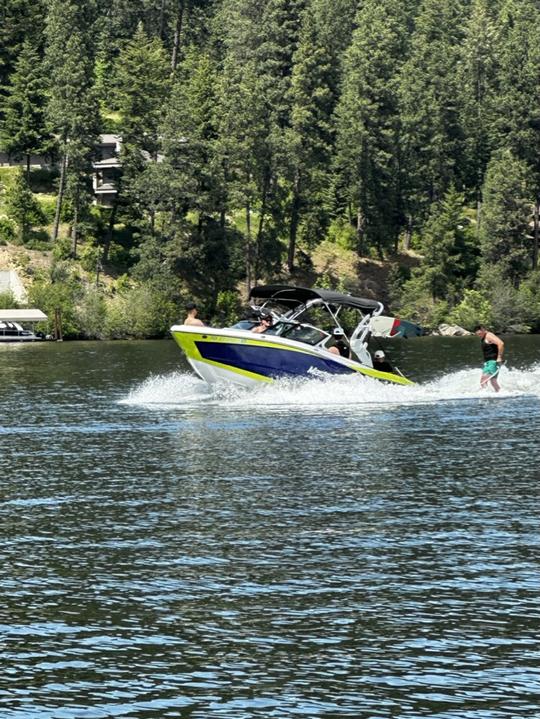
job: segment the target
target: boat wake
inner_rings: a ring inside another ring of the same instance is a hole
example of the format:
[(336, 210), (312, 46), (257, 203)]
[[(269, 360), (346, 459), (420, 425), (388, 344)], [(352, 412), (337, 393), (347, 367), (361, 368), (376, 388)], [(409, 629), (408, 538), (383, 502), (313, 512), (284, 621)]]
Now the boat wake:
[(361, 405), (403, 405), (481, 399), (505, 399), (514, 397), (533, 396), (540, 398), (540, 363), (525, 369), (502, 367), (499, 379), (503, 391), (497, 394), (491, 387), (479, 388), (479, 369), (466, 369), (451, 373), (430, 381), (410, 386), (402, 386), (382, 383), (368, 378), (356, 376), (337, 376), (322, 375), (307, 379), (284, 379), (252, 389), (245, 389), (228, 384), (210, 386), (189, 373), (176, 373), (152, 376), (131, 390), (128, 396), (119, 401), (123, 404), (134, 405), (185, 407), (210, 404), (226, 407), (267, 407), (278, 406), (341, 407)]

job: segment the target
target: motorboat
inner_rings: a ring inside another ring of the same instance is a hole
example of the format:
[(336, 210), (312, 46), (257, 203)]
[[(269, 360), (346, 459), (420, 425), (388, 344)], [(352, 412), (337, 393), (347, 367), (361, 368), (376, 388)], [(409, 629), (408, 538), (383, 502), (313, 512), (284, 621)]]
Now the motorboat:
[(13, 321), (0, 320), (0, 343), (9, 342), (32, 342), (44, 339), (44, 335), (40, 333), (36, 333), (31, 330), (25, 329), (22, 325), (17, 322)]
[[(266, 285), (252, 288), (250, 295), (253, 317), (226, 329), (192, 325), (176, 325), (171, 328), (171, 334), (185, 354), (188, 361), (197, 374), (208, 383), (229, 382), (244, 386), (250, 386), (283, 378), (355, 374), (395, 384), (406, 385), (413, 383), (396, 370), (391, 372), (376, 370), (368, 346), (375, 319), (381, 317), (384, 309), (382, 302), (324, 289), (281, 285)], [(266, 315), (271, 316), (271, 324), (262, 331), (254, 332), (260, 318)], [(337, 351), (336, 333), (345, 338), (346, 352)]]
[[(358, 375), (400, 385), (408, 385), (413, 383), (397, 371), (388, 372), (375, 369), (368, 347), (373, 319), (382, 315), (383, 304), (375, 300), (361, 298), (330, 290), (283, 285), (266, 285), (253, 288), (249, 294), (253, 316), (231, 327), (219, 328), (181, 324), (171, 327), (172, 335), (196, 373), (208, 383), (227, 382), (244, 386), (268, 383), (280, 378), (315, 377), (325, 375)], [(252, 331), (259, 324), (257, 318), (265, 315), (271, 317), (271, 324), (263, 331)], [(342, 340), (340, 351), (338, 341), (337, 336)]]

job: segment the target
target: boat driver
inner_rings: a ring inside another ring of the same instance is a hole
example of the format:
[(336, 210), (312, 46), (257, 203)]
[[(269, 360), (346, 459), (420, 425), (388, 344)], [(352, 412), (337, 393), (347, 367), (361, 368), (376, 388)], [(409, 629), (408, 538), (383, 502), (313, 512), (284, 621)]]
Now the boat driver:
[(251, 331), (255, 333), (262, 333), (264, 332), (273, 326), (273, 318), (271, 314), (267, 312), (268, 313), (261, 314), (259, 324), (253, 327)]
[(346, 337), (344, 331), (340, 328), (335, 328), (333, 331), (334, 344), (329, 348), (329, 351), (334, 354), (337, 354), (343, 357), (350, 358), (350, 348), (346, 341)]

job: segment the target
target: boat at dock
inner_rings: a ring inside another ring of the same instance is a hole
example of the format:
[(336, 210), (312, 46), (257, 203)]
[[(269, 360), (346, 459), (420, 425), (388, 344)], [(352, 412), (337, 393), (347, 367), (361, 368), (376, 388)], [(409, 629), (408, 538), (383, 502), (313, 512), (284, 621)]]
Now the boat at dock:
[(25, 328), (17, 322), (0, 321), (0, 343), (9, 342), (31, 342), (43, 340), (44, 336)]
[[(45, 339), (45, 335), (41, 332), (36, 332), (33, 326), (37, 323), (46, 321), (47, 317), (41, 310), (31, 309), (24, 310), (20, 309), (12, 309), (6, 310), (2, 309), (0, 312), (0, 344), (15, 342), (33, 342)], [(23, 326), (26, 324), (30, 324), (33, 329)]]

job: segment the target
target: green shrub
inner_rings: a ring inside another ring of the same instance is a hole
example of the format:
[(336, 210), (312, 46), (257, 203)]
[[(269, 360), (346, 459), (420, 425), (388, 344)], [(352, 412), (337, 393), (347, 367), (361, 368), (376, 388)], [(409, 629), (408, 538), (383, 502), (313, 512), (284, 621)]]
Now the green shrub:
[(56, 168), (33, 168), (30, 173), (29, 184), (34, 193), (45, 193), (49, 194), (56, 192), (55, 183), (59, 175), (59, 170)]
[(83, 337), (90, 339), (104, 339), (106, 332), (106, 324), (107, 308), (105, 300), (101, 292), (95, 288), (90, 288), (83, 296), (76, 309), (75, 314), (76, 322), (79, 330)]
[(84, 270), (90, 273), (95, 273), (101, 256), (101, 249), (95, 245), (91, 244), (86, 244), (83, 248), (80, 254), (80, 263)]
[(72, 254), (72, 243), (70, 237), (58, 237), (55, 243), (52, 251), (54, 259), (59, 261), (66, 260), (70, 258)]
[(218, 293), (216, 305), (216, 323), (220, 326), (226, 326), (234, 324), (238, 319), (241, 310), (241, 306), (238, 295), (234, 290), (227, 290)]
[(345, 218), (337, 218), (329, 226), (327, 234), (327, 239), (331, 242), (337, 245), (343, 249), (356, 251), (358, 247), (358, 235), (356, 230)]
[(117, 268), (120, 267), (124, 268), (129, 267), (132, 263), (131, 255), (129, 250), (125, 248), (121, 245), (114, 242), (112, 242), (109, 251), (109, 263)]
[(401, 297), (400, 316), (410, 320), (430, 329), (433, 329), (446, 320), (448, 312), (448, 305), (446, 301), (434, 299), (428, 288), (428, 279), (425, 275), (413, 274), (413, 277), (404, 284)]
[(12, 184), (18, 171), (18, 167), (0, 167), (0, 184), (4, 185), (6, 188)]
[(8, 290), (0, 292), (0, 309), (16, 309), (20, 307), (14, 296), (11, 290)]
[(107, 313), (105, 331), (106, 336), (112, 338), (138, 338), (161, 337), (167, 334), (171, 325), (178, 319), (178, 305), (171, 300), (169, 293), (160, 291), (147, 285), (140, 285), (114, 296), (107, 304)]
[(450, 312), (449, 321), (453, 324), (459, 325), (472, 332), (476, 324), (483, 324), (487, 327), (492, 325), (492, 307), (490, 301), (480, 292), (476, 290), (465, 290), (462, 301)]
[(44, 221), (49, 224), (52, 224), (54, 221), (56, 209), (56, 198), (50, 195), (46, 194), (40, 194), (35, 197), (39, 203), (43, 217)]
[(38, 307), (49, 317), (42, 331), (49, 333), (54, 332), (55, 309), (61, 310), (63, 335), (67, 338), (74, 338), (80, 336), (80, 331), (76, 318), (76, 305), (80, 290), (74, 282), (34, 282), (31, 286), (29, 292), (29, 305)]
[(15, 242), (16, 236), (16, 227), (14, 223), (8, 218), (0, 217), (0, 245), (4, 245)]
[(537, 270), (530, 273), (529, 277), (519, 286), (518, 295), (519, 304), (523, 309), (523, 316), (524, 322), (530, 326), (534, 332), (540, 331), (540, 271)]

